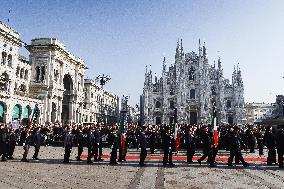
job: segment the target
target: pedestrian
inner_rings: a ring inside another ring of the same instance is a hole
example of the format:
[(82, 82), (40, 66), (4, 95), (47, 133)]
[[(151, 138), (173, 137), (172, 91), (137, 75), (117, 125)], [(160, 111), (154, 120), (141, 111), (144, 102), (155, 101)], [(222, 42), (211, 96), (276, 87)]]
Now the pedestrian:
[(42, 141), (42, 136), (40, 132), (41, 132), (41, 128), (39, 127), (37, 128), (36, 128), (34, 132), (35, 132), (33, 136), (33, 144), (35, 148), (35, 150), (34, 154), (32, 158), (35, 160), (39, 160), (38, 155)]
[(73, 142), (73, 135), (71, 134), (71, 130), (69, 126), (66, 129), (65, 133), (64, 142), (64, 146), (65, 150), (64, 159), (63, 163), (70, 163), (70, 155), (72, 150)]
[(242, 162), (243, 166), (246, 167), (248, 166), (248, 164), (244, 159), (241, 152), (242, 147), (242, 143), (241, 139), (239, 135), (239, 128), (236, 126), (235, 126), (233, 131), (229, 137), (230, 143), (230, 157), (228, 159), (228, 166), (232, 166), (232, 162), (234, 157), (238, 159), (238, 160)]
[(30, 131), (29, 127), (27, 127), (22, 131), (20, 139), (21, 137), (21, 143), (23, 146), (24, 151), (23, 156), (21, 160), (23, 162), (30, 162), (27, 159), (27, 158), (29, 151), (30, 145), (32, 145), (32, 135), (31, 137), (32, 133)]
[(95, 141), (94, 132), (94, 128), (91, 126), (88, 131), (87, 134), (87, 143), (88, 153), (87, 162), (88, 164), (92, 164), (93, 162), (91, 160), (94, 155), (94, 145)]
[(111, 165), (115, 165), (118, 164), (116, 160), (117, 160), (117, 153), (119, 144), (118, 144), (119, 142), (117, 130), (113, 129), (109, 136), (109, 141), (111, 146), (111, 150), (110, 163)]
[(77, 145), (78, 150), (78, 154), (76, 159), (78, 160), (76, 161), (82, 161), (81, 156), (83, 152), (84, 144), (85, 142), (82, 130), (82, 127), (78, 127), (77, 132), (77, 143), (78, 147)]
[(1, 161), (6, 161), (8, 149), (8, 130), (7, 125), (1, 125), (0, 130), (0, 156), (2, 155)]
[(277, 150), (278, 158), (279, 168), (284, 168), (283, 166), (283, 162), (284, 148), (284, 132), (283, 127), (280, 127), (278, 130), (276, 137)]
[(15, 148), (17, 141), (17, 137), (13, 128), (10, 128), (9, 130), (8, 139), (9, 137), (8, 150), (7, 159), (11, 159), (10, 160), (14, 159), (13, 156)]
[(203, 154), (197, 161), (201, 166), (201, 162), (207, 157), (208, 157), (208, 159), (207, 161), (211, 167), (215, 167), (216, 166), (212, 158), (213, 154), (212, 147), (213, 149), (213, 142), (212, 137), (209, 132), (208, 130), (208, 126), (203, 126), (203, 130), (200, 137), (202, 146)]
[(145, 162), (144, 164), (145, 159), (147, 156), (147, 140), (145, 132), (146, 132), (146, 126), (142, 126), (141, 129), (142, 129), (139, 136), (139, 141), (138, 143), (141, 150), (140, 153), (140, 160), (139, 165), (141, 166), (145, 166)]
[(170, 127), (166, 126), (165, 128), (165, 132), (163, 138), (163, 148), (164, 152), (163, 161), (163, 166), (167, 166), (167, 163), (170, 167), (174, 167), (175, 166), (172, 161), (172, 158), (173, 148), (172, 148), (174, 144), (172, 135)]
[(270, 126), (269, 125), (266, 129), (264, 136), (264, 143), (268, 150), (267, 165), (273, 165), (271, 164), (276, 163), (276, 152), (275, 147), (276, 149), (275, 137), (274, 133), (272, 131), (272, 127)]
[(187, 153), (187, 163), (193, 163), (193, 160), (192, 160), (195, 153), (195, 137), (193, 132), (193, 128), (192, 127), (188, 127), (186, 132), (185, 135), (185, 141)]

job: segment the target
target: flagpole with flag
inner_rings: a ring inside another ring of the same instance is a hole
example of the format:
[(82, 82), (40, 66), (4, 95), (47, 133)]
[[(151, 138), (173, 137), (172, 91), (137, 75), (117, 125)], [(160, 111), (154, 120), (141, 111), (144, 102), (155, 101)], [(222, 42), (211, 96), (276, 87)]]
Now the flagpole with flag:
[(213, 133), (213, 138), (214, 146), (217, 147), (218, 143), (219, 136), (217, 122), (217, 113), (215, 105), (213, 107), (212, 119)]
[(180, 145), (180, 137), (179, 128), (177, 122), (177, 108), (175, 108), (174, 118), (173, 127), (173, 131), (175, 143), (175, 149), (176, 153), (178, 153)]
[(38, 105), (36, 103), (35, 105), (31, 119), (30, 119), (26, 128), (26, 130), (30, 130), (30, 129), (32, 126), (34, 122), (34, 120), (36, 120), (38, 116), (39, 111), (38, 113), (39, 110), (38, 109)]

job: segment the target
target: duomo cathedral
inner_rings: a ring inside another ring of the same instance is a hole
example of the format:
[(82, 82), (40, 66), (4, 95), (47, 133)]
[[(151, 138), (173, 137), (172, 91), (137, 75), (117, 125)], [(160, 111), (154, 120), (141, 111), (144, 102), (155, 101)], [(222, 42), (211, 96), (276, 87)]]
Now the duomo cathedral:
[(201, 45), (200, 39), (198, 52), (185, 53), (183, 47), (182, 40), (178, 40), (177, 44), (174, 63), (167, 69), (165, 57), (162, 64), (162, 77), (158, 78), (154, 75), (151, 69), (146, 67), (145, 79), (144, 84), (143, 93), (141, 97), (143, 120), (144, 124), (169, 124), (173, 122), (176, 117), (178, 123), (187, 124), (199, 124), (203, 123), (207, 124), (211, 122), (213, 107), (215, 107), (217, 112), (217, 120), (218, 124), (224, 123), (231, 124), (239, 124), (244, 123), (245, 119), (244, 98), (244, 86), (241, 71), (238, 65), (233, 70), (231, 83), (229, 79), (223, 78), (223, 70), (220, 58), (212, 65), (208, 64), (207, 51), (205, 44)]
[[(118, 96), (106, 91), (99, 86), (95, 80), (85, 78), (85, 73), (87, 68), (83, 60), (71, 54), (59, 40), (55, 38), (38, 38), (32, 39), (30, 44), (26, 44), (21, 41), (19, 33), (0, 21), (0, 119), (0, 123), (8, 123), (15, 121), (26, 124), (31, 116), (36, 104), (40, 114), (38, 121), (40, 124), (56, 122), (68, 123), (73, 122), (79, 123), (84, 122), (102, 122), (111, 123), (115, 122), (119, 113), (119, 100)], [(29, 51), (29, 58), (19, 55), (19, 49), (23, 46)]]

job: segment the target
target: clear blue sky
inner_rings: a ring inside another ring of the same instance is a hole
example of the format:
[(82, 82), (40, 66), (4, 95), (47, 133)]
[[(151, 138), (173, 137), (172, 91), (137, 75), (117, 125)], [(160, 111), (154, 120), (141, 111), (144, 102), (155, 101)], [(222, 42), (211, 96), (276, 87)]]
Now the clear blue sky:
[(206, 41), (210, 64), (220, 56), (224, 67), (224, 74), (227, 78), (231, 78), (233, 66), (239, 62), (242, 70), (245, 87), (245, 102), (275, 102), (275, 94), (284, 94), (284, 40), (284, 1), (242, 0), (244, 1), (233, 0), (229, 1), (225, 0), (184, 1), (178, 0), (174, 1), (170, 0), (166, 1), (120, 0), (114, 1), (102, 0), (80, 0), (76, 1), (68, 0), (1, 0), (0, 20), (7, 23), (8, 10), (11, 9), (9, 25), (19, 32), (25, 42), (29, 43), (32, 38), (43, 37), (56, 37), (64, 43), (69, 51), (85, 60), (86, 64), (90, 68), (87, 72), (88, 77), (93, 78), (99, 74), (104, 73), (111, 75), (112, 79), (105, 88), (121, 96), (125, 94), (131, 96), (130, 103), (134, 104), (139, 102), (139, 96), (142, 92), (144, 79), (145, 65), (152, 65), (153, 72), (161, 76), (162, 60), (166, 56), (168, 65), (173, 63), (177, 38), (183, 38), (185, 52), (198, 51), (198, 38)]

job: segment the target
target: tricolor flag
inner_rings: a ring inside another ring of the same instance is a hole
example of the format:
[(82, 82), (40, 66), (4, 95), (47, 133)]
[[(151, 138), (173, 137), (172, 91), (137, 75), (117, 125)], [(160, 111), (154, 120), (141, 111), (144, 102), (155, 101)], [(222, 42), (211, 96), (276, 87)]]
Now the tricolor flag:
[(173, 126), (174, 137), (175, 143), (175, 149), (176, 153), (178, 153), (180, 145), (180, 136), (179, 127), (177, 123), (174, 123)]
[(217, 107), (213, 106), (212, 122), (213, 130), (213, 140), (215, 147), (218, 145), (218, 140), (219, 136), (218, 132), (217, 119), (217, 115), (216, 108)]
[(30, 119), (26, 128), (26, 130), (29, 130), (32, 126), (34, 122), (35, 121), (36, 121), (39, 115), (39, 112), (38, 105), (36, 104), (34, 109), (33, 112), (31, 119)]
[(121, 118), (120, 124), (119, 133), (121, 140), (121, 147), (123, 152), (125, 152), (126, 146), (125, 142), (126, 138), (125, 133), (125, 127), (126, 117), (126, 113), (122, 113)]

